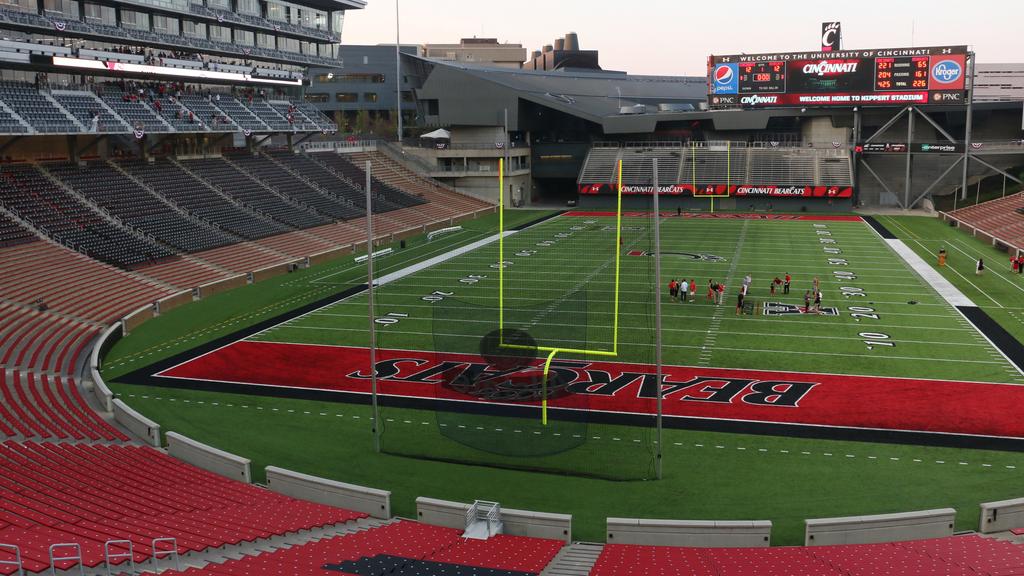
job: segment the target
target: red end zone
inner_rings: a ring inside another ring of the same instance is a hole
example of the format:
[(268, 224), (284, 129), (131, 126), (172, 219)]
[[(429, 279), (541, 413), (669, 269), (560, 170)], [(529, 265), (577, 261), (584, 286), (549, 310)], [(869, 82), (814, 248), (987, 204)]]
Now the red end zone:
[[(771, 220), (802, 221), (828, 221), (861, 222), (862, 217), (854, 215), (799, 215), (744, 213), (727, 213), (723, 214), (705, 213), (694, 213), (682, 212), (681, 218), (708, 219)], [(568, 217), (614, 217), (617, 213), (608, 211), (570, 211), (561, 215)], [(624, 211), (622, 217), (650, 217), (652, 212)], [(663, 218), (680, 217), (676, 212), (661, 212)]]
[[(1024, 403), (1024, 386), (981, 383), (668, 366), (664, 368), (663, 406), (665, 416), (768, 423), (1019, 438), (1024, 437), (1024, 421), (1018, 408)], [(156, 377), (210, 381), (247, 385), (369, 394), (368, 349), (240, 341), (161, 372)], [(650, 366), (610, 362), (590, 362), (556, 359), (551, 365), (572, 393), (551, 400), (553, 408), (582, 408), (611, 413), (653, 414), (656, 379)], [(509, 380), (514, 374), (497, 372), (478, 356), (411, 351), (378, 350), (378, 390), (384, 395), (414, 398), (490, 402), (440, 385), (460, 374), (473, 374), (474, 382)]]

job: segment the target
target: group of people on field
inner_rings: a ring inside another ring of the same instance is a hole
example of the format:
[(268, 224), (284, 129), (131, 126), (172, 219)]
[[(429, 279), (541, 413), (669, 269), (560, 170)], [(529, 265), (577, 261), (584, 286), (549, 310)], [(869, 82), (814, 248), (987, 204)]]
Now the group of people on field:
[[(685, 279), (679, 280), (672, 278), (668, 285), (670, 299), (682, 303), (695, 302), (696, 296), (696, 279)], [(804, 311), (808, 313), (820, 313), (822, 297), (819, 278), (815, 277), (812, 283), (812, 288), (804, 292)], [(722, 303), (726, 289), (726, 284), (708, 278), (706, 294), (706, 301), (718, 305)], [(780, 289), (783, 296), (791, 293), (792, 276), (787, 272), (782, 277), (776, 276), (770, 281), (769, 296), (775, 297)], [(751, 274), (746, 274), (737, 295), (736, 315), (740, 315), (743, 311), (744, 303), (749, 292), (752, 281)], [(1024, 270), (1023, 261), (1020, 269)]]

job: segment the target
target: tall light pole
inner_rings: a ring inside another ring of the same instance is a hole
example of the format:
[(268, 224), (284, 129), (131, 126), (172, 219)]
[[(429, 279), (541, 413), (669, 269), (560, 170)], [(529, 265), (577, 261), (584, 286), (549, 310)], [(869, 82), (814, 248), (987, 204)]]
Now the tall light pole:
[(400, 46), (400, 0), (395, 0), (396, 8), (396, 74), (395, 78), (396, 84), (396, 102), (397, 124), (397, 137), (399, 145), (402, 141), (403, 133), (402, 103), (402, 80), (401, 69)]

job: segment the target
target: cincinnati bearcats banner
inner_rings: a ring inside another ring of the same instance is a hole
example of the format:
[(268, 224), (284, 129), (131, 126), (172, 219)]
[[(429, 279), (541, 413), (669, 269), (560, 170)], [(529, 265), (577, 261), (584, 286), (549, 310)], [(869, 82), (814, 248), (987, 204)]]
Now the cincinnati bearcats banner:
[[(793, 197), (816, 198), (851, 198), (853, 194), (853, 187), (827, 186), (799, 186), (753, 185), (748, 184), (727, 186), (726, 184), (699, 185), (695, 187), (691, 184), (674, 184), (658, 187), (658, 194), (663, 195), (681, 196), (685, 195), (696, 196), (709, 195), (745, 197)], [(598, 183), (596, 184), (580, 184), (577, 191), (582, 195), (615, 194), (617, 187), (616, 183)], [(623, 195), (653, 195), (654, 185), (623, 185)]]
[[(662, 388), (664, 416), (753, 422), (1024, 438), (1024, 421), (1018, 408), (1024, 404), (1024, 386), (952, 381), (666, 366)], [(370, 393), (369, 350), (364, 348), (240, 341), (158, 373), (156, 377), (300, 390), (333, 391), (366, 395)], [(378, 350), (376, 366), (380, 395), (406, 398), (522, 406), (537, 405), (533, 393), (516, 402), (516, 383), (540, 375), (542, 358), (523, 368), (497, 369), (479, 356), (418, 351)], [(657, 382), (652, 366), (615, 362), (594, 362), (557, 358), (551, 363), (559, 394), (549, 403), (553, 408), (590, 410), (611, 413), (654, 414)], [(446, 384), (455, 381), (470, 382), (473, 386), (462, 388)]]

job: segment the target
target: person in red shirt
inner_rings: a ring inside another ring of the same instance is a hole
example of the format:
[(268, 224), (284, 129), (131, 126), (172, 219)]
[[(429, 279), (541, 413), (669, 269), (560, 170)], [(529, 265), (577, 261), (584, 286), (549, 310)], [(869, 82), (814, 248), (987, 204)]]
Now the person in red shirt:
[(691, 279), (690, 282), (690, 301), (693, 302), (695, 301), (696, 286), (695, 279)]
[(679, 286), (676, 280), (674, 278), (670, 280), (668, 287), (671, 300), (676, 300), (678, 295)]
[(790, 292), (791, 276), (787, 271), (784, 278), (783, 290), (783, 294), (789, 294)]
[(1012, 268), (1012, 272), (1017, 273), (1019, 273), (1019, 259), (1016, 257), (1010, 257), (1011, 266)]

